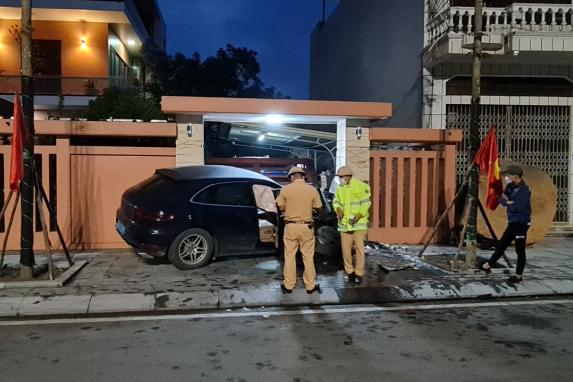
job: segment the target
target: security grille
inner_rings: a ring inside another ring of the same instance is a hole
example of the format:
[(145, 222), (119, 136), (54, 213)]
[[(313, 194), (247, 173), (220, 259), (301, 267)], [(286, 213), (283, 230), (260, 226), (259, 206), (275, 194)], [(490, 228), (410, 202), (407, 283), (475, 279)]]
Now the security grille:
[[(484, 138), (490, 126), (496, 125), (500, 155), (501, 159), (510, 159), (522, 164), (539, 168), (543, 170), (551, 176), (558, 191), (557, 211), (555, 218), (556, 222), (568, 222), (569, 150), (570, 122), (570, 108), (566, 106), (521, 106), (481, 105), (480, 138)], [(458, 183), (461, 183), (463, 177), (469, 166), (467, 150), (469, 142), (470, 105), (447, 105), (447, 128), (463, 129), (464, 138), (460, 145), (457, 156), (457, 169)]]

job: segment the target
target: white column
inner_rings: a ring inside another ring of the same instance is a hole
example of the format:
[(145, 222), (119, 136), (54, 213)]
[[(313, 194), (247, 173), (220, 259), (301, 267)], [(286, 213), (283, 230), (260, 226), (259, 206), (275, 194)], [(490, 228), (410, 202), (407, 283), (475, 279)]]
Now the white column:
[(336, 163), (336, 169), (346, 165), (346, 158), (347, 136), (347, 123), (346, 118), (337, 122), (337, 140)]
[(423, 128), (431, 128), (432, 111), (433, 89), (433, 78), (432, 74), (428, 69), (424, 67), (423, 70), (423, 107), (422, 124)]

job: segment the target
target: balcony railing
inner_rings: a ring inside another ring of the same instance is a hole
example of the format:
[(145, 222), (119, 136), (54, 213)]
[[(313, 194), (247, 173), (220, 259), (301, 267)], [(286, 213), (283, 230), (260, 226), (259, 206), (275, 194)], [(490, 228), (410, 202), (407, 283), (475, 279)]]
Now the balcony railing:
[[(97, 96), (103, 94), (104, 90), (113, 87), (125, 88), (133, 86), (133, 82), (123, 77), (108, 77), (104, 78), (88, 77), (72, 77), (50, 76), (38, 76), (34, 78), (34, 91), (36, 95), (52, 95), (75, 96)], [(21, 93), (21, 77), (14, 75), (0, 75), (0, 94), (13, 94), (17, 92)]]
[[(573, 5), (553, 4), (540, 4), (528, 3), (526, 4), (514, 4), (504, 8), (484, 8), (482, 31), (488, 33), (506, 34), (510, 32), (522, 31), (527, 32), (546, 32), (573, 33)], [(473, 7), (451, 7), (445, 9), (430, 20), (427, 25), (428, 45), (439, 39), (446, 33), (460, 33), (464, 34), (475, 32), (474, 21), (475, 12)]]

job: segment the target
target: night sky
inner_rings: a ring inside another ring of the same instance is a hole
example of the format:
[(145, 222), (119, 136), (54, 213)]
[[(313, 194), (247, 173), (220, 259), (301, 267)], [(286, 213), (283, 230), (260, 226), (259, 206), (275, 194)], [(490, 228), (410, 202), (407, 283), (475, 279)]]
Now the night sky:
[[(204, 57), (214, 54), (218, 48), (230, 43), (239, 47), (248, 47), (258, 52), (258, 60), (261, 66), (261, 77), (266, 86), (274, 86), (281, 92), (296, 99), (308, 98), (310, 43), (311, 32), (322, 17), (322, 0), (158, 0), (167, 26), (167, 44), (169, 53), (181, 52), (188, 56), (197, 50)], [(329, 11), (335, 7), (339, 0), (327, 0)]]

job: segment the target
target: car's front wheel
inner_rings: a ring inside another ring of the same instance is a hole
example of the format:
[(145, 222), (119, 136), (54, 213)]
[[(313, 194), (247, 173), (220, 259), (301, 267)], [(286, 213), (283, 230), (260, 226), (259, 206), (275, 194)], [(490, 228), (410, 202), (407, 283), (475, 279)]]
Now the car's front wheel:
[(175, 238), (168, 251), (168, 258), (173, 265), (179, 269), (186, 270), (199, 268), (207, 264), (213, 256), (214, 248), (214, 241), (211, 235), (206, 231), (202, 229), (190, 229), (181, 233)]

